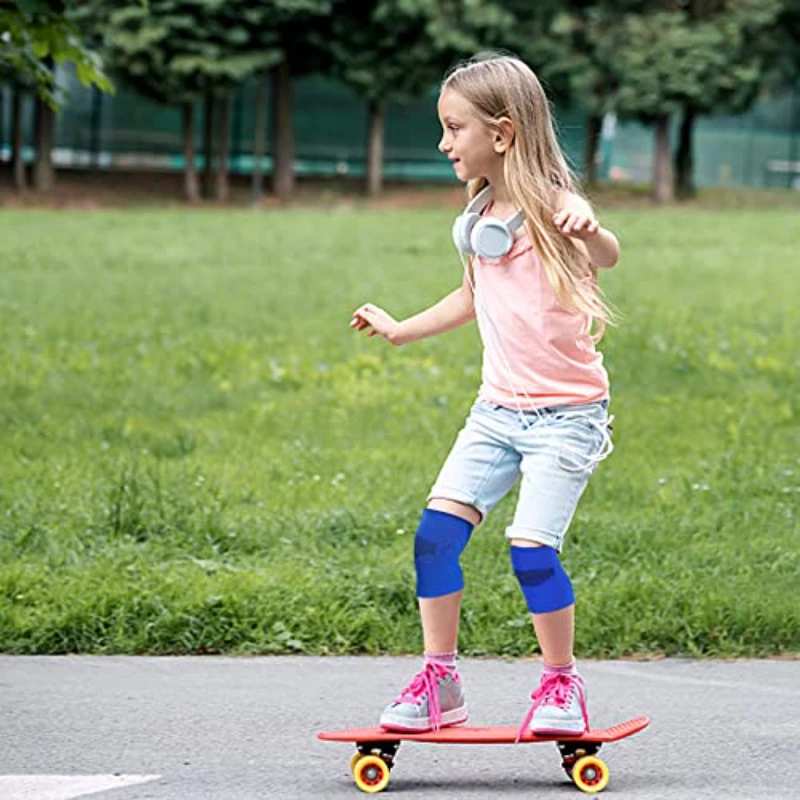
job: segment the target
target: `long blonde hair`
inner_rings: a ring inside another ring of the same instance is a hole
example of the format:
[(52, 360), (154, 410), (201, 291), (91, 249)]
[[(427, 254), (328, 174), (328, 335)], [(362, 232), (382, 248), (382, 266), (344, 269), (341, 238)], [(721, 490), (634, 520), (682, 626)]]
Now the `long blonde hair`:
[[(452, 90), (467, 100), (485, 124), (497, 131), (500, 117), (507, 117), (513, 123), (515, 135), (504, 161), (504, 179), (512, 202), (525, 213), (525, 228), (535, 249), (541, 258), (549, 281), (557, 297), (565, 308), (585, 313), (599, 326), (594, 341), (599, 341), (607, 324), (614, 324), (614, 313), (604, 300), (596, 281), (596, 273), (587, 267), (585, 259), (575, 243), (558, 231), (552, 219), (558, 208), (558, 193), (565, 191), (582, 194), (559, 146), (547, 97), (535, 73), (522, 60), (505, 55), (486, 52), (454, 67), (442, 82), (440, 91)], [(484, 177), (469, 181), (467, 190), (470, 199), (488, 184)]]

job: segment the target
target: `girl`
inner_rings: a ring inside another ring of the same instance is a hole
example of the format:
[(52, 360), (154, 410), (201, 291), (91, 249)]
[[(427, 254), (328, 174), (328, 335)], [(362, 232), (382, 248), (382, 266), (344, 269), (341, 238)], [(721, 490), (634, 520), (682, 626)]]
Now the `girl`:
[[(596, 285), (597, 269), (614, 267), (620, 253), (616, 237), (598, 224), (588, 203), (578, 193), (556, 138), (546, 96), (533, 70), (514, 57), (492, 55), (475, 58), (454, 69), (443, 82), (437, 106), (443, 133), (438, 149), (450, 159), (458, 179), (467, 182), (470, 202), (452, 229), (456, 246), (467, 260), (461, 287), (427, 310), (400, 322), (372, 303), (355, 310), (350, 326), (398, 346), (447, 331), (476, 318), (484, 347), (482, 387), (428, 497), (415, 538), (415, 568), (425, 651), (423, 668), (384, 711), (379, 722), (385, 729), (423, 731), (467, 721), (467, 707), (455, 660), (463, 583), (459, 559), (473, 530), (522, 477), (519, 498), (512, 524), (506, 530), (512, 566), (531, 616), (544, 661), (544, 672), (520, 732), (579, 734), (589, 728), (586, 689), (573, 658), (574, 594), (559, 558), (564, 537), (580, 497), (598, 461), (610, 453), (609, 385), (601, 354), (594, 348), (610, 315)], [(593, 321), (597, 322), (598, 335), (589, 333)]]

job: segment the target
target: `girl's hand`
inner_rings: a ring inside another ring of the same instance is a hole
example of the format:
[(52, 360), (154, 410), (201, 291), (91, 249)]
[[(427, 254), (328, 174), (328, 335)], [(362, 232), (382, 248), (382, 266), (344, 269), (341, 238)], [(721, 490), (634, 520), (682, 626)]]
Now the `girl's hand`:
[(584, 240), (591, 238), (597, 233), (601, 226), (587, 205), (586, 209), (565, 208), (554, 215), (553, 221), (560, 233), (564, 235)]
[(353, 313), (353, 319), (349, 326), (359, 331), (369, 328), (368, 337), (380, 334), (390, 342), (394, 344), (394, 339), (399, 323), (390, 315), (381, 308), (371, 304), (365, 304)]

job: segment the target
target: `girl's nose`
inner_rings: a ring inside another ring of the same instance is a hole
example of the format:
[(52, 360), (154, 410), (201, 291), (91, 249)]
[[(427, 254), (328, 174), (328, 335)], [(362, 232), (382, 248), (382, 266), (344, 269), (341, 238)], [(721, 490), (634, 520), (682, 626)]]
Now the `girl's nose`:
[(442, 153), (446, 153), (449, 148), (449, 146), (445, 141), (445, 137), (443, 136), (440, 140), (439, 145), (438, 143), (438, 148)]

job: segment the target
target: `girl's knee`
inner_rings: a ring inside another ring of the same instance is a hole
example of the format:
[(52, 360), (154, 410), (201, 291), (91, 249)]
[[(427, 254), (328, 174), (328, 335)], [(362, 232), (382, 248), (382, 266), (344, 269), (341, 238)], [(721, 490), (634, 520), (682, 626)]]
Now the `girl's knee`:
[(443, 498), (431, 498), (428, 503), (427, 508), (444, 512), (456, 516), (469, 522), (474, 526), (479, 525), (482, 520), (482, 515), (480, 511), (472, 505)]

